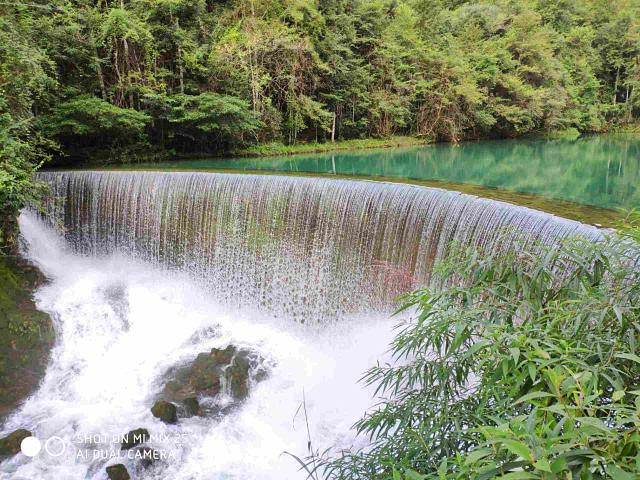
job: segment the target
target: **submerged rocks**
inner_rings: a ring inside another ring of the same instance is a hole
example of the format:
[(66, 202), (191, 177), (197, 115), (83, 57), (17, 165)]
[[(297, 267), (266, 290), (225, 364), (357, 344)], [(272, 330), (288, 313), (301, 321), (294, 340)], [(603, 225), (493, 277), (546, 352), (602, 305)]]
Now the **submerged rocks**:
[(107, 475), (110, 480), (130, 480), (130, 476), (126, 468), (123, 464), (117, 464), (107, 467), (106, 466), (106, 471)]
[(177, 409), (174, 404), (164, 400), (157, 400), (151, 409), (151, 412), (155, 417), (168, 424), (175, 424), (177, 421)]
[(25, 429), (20, 429), (11, 433), (7, 436), (1, 439), (0, 440), (0, 460), (16, 454), (20, 452), (22, 440), (32, 435), (31, 432)]
[[(179, 417), (189, 417), (213, 414), (222, 414), (247, 397), (249, 393), (250, 384), (265, 379), (267, 372), (264, 359), (254, 351), (230, 345), (224, 348), (214, 348), (210, 351), (201, 353), (190, 363), (171, 370), (166, 374), (166, 378), (161, 397), (164, 401), (174, 402), (178, 407), (177, 412)], [(220, 395), (224, 395), (225, 406), (212, 407), (212, 399)]]
[(145, 446), (138, 446), (135, 450), (134, 458), (138, 459), (144, 468), (147, 468), (152, 465), (155, 461), (160, 460), (161, 456), (160, 452), (149, 447)]
[[(148, 430), (145, 428), (138, 428), (128, 432), (125, 436), (122, 437), (121, 450), (128, 450), (133, 449), (132, 458), (139, 462), (145, 468), (147, 468), (153, 464), (156, 460), (160, 460), (162, 456), (160, 452), (148, 446), (142, 445), (150, 441), (151, 437)], [(114, 470), (114, 475), (120, 474), (121, 470), (120, 468)]]
[(164, 396), (172, 401), (184, 404), (185, 411), (192, 412), (200, 409), (195, 407), (194, 401), (198, 396), (213, 397), (221, 393), (227, 394), (235, 401), (242, 401), (248, 396), (250, 380), (261, 381), (266, 375), (264, 360), (257, 353), (247, 349), (239, 349), (232, 345), (230, 345), (223, 349), (213, 348), (210, 352), (200, 353), (191, 364), (173, 371), (170, 375), (171, 379), (166, 383), (163, 392)]
[(121, 449), (124, 450), (130, 449), (134, 447), (143, 443), (147, 442), (150, 438), (148, 430), (144, 428), (140, 428), (129, 431), (123, 438), (121, 445)]

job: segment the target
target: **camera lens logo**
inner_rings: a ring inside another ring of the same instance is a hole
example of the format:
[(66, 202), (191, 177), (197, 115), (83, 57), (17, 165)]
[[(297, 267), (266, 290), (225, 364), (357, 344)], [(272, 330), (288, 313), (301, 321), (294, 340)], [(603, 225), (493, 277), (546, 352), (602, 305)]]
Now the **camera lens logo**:
[[(42, 443), (38, 438), (31, 436), (22, 439), (20, 447), (23, 454), (28, 457), (34, 457), (42, 450)], [(66, 448), (64, 440), (57, 436), (52, 436), (44, 443), (44, 448), (48, 455), (52, 457), (57, 457), (62, 455)]]
[(48, 454), (53, 457), (57, 457), (63, 454), (66, 448), (65, 443), (63, 439), (57, 436), (52, 436), (46, 441), (45, 445), (45, 449)]
[(40, 451), (42, 447), (40, 440), (32, 436), (30, 436), (23, 439), (20, 446), (22, 452), (25, 456), (29, 457), (33, 457), (37, 455)]

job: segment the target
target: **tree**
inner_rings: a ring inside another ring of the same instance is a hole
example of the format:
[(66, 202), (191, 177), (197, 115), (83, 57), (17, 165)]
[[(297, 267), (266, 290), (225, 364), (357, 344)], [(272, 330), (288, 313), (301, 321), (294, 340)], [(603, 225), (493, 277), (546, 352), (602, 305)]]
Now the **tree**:
[(49, 135), (59, 140), (62, 145), (77, 155), (97, 144), (116, 149), (130, 145), (134, 145), (146, 141), (145, 129), (151, 118), (144, 113), (129, 109), (119, 107), (94, 96), (84, 95), (63, 102), (56, 106), (50, 114), (43, 118), (43, 129)]
[(197, 96), (177, 95), (163, 99), (159, 97), (148, 97), (149, 102), (153, 101), (158, 121), (165, 121), (169, 132), (167, 137), (171, 139), (173, 147), (189, 150), (212, 150), (217, 148), (226, 149), (251, 140), (256, 134), (261, 125), (255, 114), (246, 102), (235, 97), (210, 93), (203, 93)]

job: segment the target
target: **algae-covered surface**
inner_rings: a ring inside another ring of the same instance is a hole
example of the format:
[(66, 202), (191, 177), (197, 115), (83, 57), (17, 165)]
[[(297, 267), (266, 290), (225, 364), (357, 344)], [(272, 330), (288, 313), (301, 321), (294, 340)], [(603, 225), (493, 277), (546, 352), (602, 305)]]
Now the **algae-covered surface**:
[(45, 313), (38, 310), (33, 300), (33, 290), (44, 281), (40, 271), (20, 257), (0, 255), (0, 418), (4, 417), (37, 386), (45, 370), (49, 351), (53, 342), (53, 332), (50, 317)]

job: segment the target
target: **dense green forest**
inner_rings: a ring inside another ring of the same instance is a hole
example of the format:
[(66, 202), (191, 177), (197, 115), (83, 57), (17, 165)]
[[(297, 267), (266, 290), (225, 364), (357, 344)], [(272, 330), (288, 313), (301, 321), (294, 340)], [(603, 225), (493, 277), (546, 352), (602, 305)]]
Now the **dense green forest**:
[(535, 132), (574, 129), (583, 132), (602, 131), (619, 124), (632, 123), (640, 112), (640, 96), (635, 93), (640, 80), (640, 3), (636, 0), (268, 0), (33, 0), (0, 3), (0, 213), (8, 219), (34, 194), (30, 181), (32, 170), (50, 157), (59, 162), (128, 159), (189, 153), (218, 153), (267, 142), (295, 143), (403, 135), (419, 136), (428, 141), (451, 141), (487, 137), (511, 137)]

